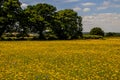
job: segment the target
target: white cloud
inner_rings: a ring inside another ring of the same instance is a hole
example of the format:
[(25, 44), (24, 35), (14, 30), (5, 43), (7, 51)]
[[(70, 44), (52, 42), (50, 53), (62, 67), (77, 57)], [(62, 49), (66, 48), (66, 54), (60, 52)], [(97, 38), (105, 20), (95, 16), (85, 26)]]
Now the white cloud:
[(120, 5), (118, 4), (112, 4), (111, 8), (112, 7), (117, 8), (120, 8)]
[[(120, 4), (116, 4), (109, 1), (104, 1), (98, 8), (97, 6), (97, 10), (101, 10), (111, 8), (120, 8)], [(113, 1), (117, 1), (119, 0), (115, 0)]]
[(63, 2), (78, 2), (80, 0), (66, 0)]
[(106, 9), (110, 7), (111, 2), (107, 1), (104, 1), (101, 5), (101, 6), (96, 9), (99, 10)]
[(103, 10), (108, 8), (109, 7), (99, 6), (101, 7), (97, 7), (97, 10)]
[(112, 0), (116, 2), (120, 1), (120, 0)]
[(85, 8), (84, 7), (83, 12), (88, 12), (92, 10), (89, 8)]
[(82, 3), (83, 6), (93, 6), (97, 4), (90, 2), (86, 2), (88, 3)]
[(106, 32), (119, 32), (120, 30), (120, 14), (112, 13), (105, 13), (101, 14), (97, 14), (92, 16), (84, 16), (83, 19), (83, 28), (85, 32), (91, 31), (90, 30), (94, 27), (100, 27)]
[(80, 11), (82, 9), (79, 7), (74, 7), (73, 10), (76, 11)]
[(22, 3), (21, 7), (24, 9), (29, 5), (25, 3)]

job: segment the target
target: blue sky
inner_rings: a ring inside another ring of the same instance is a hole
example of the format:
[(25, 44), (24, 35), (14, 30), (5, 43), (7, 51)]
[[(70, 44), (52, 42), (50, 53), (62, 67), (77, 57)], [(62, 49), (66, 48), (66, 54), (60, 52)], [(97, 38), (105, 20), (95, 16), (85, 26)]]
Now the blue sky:
[(26, 7), (28, 5), (33, 5), (39, 3), (46, 3), (54, 5), (57, 9), (57, 10), (66, 9), (72, 9), (78, 13), (78, 15), (82, 16), (83, 18), (83, 25), (84, 31), (90, 31), (91, 28), (96, 27), (100, 27), (104, 30), (106, 31), (104, 32), (120, 32), (120, 0), (20, 0), (23, 4), (22, 3), (22, 7)]

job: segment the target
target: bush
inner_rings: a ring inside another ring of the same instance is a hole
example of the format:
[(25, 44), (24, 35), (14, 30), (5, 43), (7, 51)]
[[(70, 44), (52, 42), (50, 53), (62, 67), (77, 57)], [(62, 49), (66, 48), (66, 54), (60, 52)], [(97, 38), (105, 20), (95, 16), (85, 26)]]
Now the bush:
[(120, 33), (111, 32), (107, 32), (109, 33), (106, 33), (106, 37), (120, 37)]
[(101, 28), (97, 27), (96, 27), (92, 29), (91, 28), (90, 35), (95, 35), (104, 36), (104, 32)]
[(103, 36), (95, 35), (84, 35), (83, 38), (86, 39), (103, 39)]

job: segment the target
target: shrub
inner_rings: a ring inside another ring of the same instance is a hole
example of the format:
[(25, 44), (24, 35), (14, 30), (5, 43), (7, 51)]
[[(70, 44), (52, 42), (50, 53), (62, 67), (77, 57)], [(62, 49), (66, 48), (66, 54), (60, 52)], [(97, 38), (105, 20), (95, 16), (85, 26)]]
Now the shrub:
[(111, 32), (107, 32), (109, 33), (106, 33), (106, 37), (120, 37), (120, 33)]
[(92, 29), (91, 29), (90, 33), (91, 35), (95, 35), (104, 36), (104, 32), (101, 28), (97, 27), (96, 27)]
[(103, 36), (95, 35), (84, 35), (83, 38), (86, 39), (103, 39)]

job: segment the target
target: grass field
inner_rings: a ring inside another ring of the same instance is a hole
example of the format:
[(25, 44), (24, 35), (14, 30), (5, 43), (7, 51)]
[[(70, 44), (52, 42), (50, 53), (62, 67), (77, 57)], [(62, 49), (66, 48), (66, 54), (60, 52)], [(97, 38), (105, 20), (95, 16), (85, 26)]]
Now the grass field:
[(120, 80), (120, 38), (108, 38), (110, 39), (102, 40), (78, 40), (58, 41), (1, 41), (0, 44), (0, 80)]

